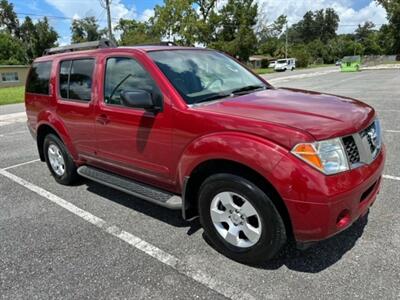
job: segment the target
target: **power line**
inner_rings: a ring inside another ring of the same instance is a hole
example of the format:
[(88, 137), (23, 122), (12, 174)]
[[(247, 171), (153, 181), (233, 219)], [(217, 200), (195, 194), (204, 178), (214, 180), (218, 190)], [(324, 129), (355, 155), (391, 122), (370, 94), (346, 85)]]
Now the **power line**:
[[(32, 13), (18, 12), (15, 13), (18, 15), (28, 16), (41, 17), (45, 17), (53, 19), (62, 19), (73, 20), (76, 18), (71, 17), (63, 16), (45, 15)], [(364, 23), (365, 22), (358, 24), (338, 24), (338, 27), (358, 27), (358, 25), (363, 25)], [(375, 23), (373, 24), (377, 27), (378, 26), (386, 25), (389, 23)], [(226, 24), (222, 26), (228, 27), (232, 26), (233, 27), (237, 27), (236, 25), (232, 25)], [(121, 19), (119, 18), (111, 18), (111, 20), (119, 21)], [(309, 26), (307, 27), (314, 28), (320, 28), (320, 26)], [(269, 24), (265, 27), (270, 27), (274, 24)], [(105, 12), (103, 10), (101, 14)]]
[[(31, 13), (20, 12), (16, 12), (17, 15), (27, 16), (40, 17), (45, 17), (49, 19), (59, 19), (72, 20), (76, 19), (76, 18), (64, 16), (46, 15)], [(112, 20), (119, 21), (119, 18), (111, 18)], [(93, 17), (95, 17), (94, 14)]]

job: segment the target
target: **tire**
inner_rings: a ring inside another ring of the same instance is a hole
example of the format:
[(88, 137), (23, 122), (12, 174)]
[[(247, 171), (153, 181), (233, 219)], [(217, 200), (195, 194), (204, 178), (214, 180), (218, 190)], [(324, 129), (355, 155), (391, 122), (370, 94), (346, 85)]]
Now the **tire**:
[[(286, 234), (284, 222), (271, 200), (264, 192), (253, 183), (241, 177), (230, 174), (221, 173), (211, 176), (204, 181), (199, 190), (199, 209), (200, 221), (204, 229), (206, 236), (213, 247), (222, 254), (236, 261), (247, 264), (258, 264), (274, 257), (286, 242)], [(239, 213), (231, 213), (228, 193), (233, 200), (236, 207), (239, 207)], [(227, 214), (229, 219), (225, 222), (213, 222), (221, 218), (226, 219)], [(248, 213), (249, 217), (244, 215), (249, 211), (249, 203), (255, 211)], [(239, 234), (231, 234), (230, 232), (239, 232)], [(231, 238), (236, 235), (238, 238)], [(251, 232), (248, 228), (252, 228)], [(242, 206), (239, 205), (243, 202)]]
[[(43, 149), (46, 163), (52, 175), (58, 183), (65, 185), (70, 185), (76, 181), (79, 177), (76, 171), (76, 167), (74, 162), (64, 144), (56, 135), (52, 134), (48, 134), (45, 138), (43, 146)], [(54, 167), (58, 164), (59, 168)]]

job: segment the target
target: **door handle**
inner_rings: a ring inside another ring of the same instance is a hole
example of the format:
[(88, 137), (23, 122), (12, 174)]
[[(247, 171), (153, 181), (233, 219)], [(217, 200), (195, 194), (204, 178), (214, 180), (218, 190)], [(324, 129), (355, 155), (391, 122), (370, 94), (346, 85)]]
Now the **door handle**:
[(96, 117), (96, 122), (102, 125), (107, 125), (105, 124), (109, 123), (109, 119), (107, 115), (103, 114), (100, 115)]

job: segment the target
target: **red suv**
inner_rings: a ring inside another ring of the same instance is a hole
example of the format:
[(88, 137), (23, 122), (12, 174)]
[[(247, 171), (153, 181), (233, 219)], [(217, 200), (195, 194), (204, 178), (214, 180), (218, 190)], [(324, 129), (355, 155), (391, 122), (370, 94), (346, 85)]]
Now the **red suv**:
[(131, 47), (117, 47), (103, 41), (50, 49), (47, 55), (34, 60), (26, 85), (26, 107), (29, 129), (36, 140), (40, 159), (46, 162), (55, 180), (62, 184), (71, 184), (79, 175), (171, 209), (182, 209), (183, 218), (189, 220), (198, 216), (209, 239), (216, 249), (232, 259), (247, 263), (256, 263), (273, 257), (288, 239), (293, 239), (302, 246), (327, 238), (340, 232), (366, 213), (378, 194), (385, 160), (385, 149), (381, 141), (380, 125), (373, 108), (359, 101), (344, 97), (286, 88), (275, 88), (235, 60), (220, 52), (204, 49), (155, 45)]

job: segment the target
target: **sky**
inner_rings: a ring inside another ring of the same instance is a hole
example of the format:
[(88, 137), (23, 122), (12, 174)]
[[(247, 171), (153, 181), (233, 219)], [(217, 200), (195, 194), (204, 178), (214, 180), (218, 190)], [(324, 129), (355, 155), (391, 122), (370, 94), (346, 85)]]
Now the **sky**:
[[(280, 0), (256, 0), (259, 4), (262, 19), (267, 23), (273, 22), (279, 15), (284, 14), (288, 16), (289, 23), (292, 24), (300, 20), (306, 11), (332, 7), (336, 10), (340, 17), (339, 33), (344, 33), (353, 32), (357, 25), (366, 21), (371, 21), (378, 25), (386, 23), (386, 13), (384, 9), (376, 4), (374, 0), (288, 0), (284, 1)], [(48, 15), (51, 24), (60, 35), (59, 42), (61, 45), (70, 43), (70, 26), (73, 18), (80, 18), (88, 16), (95, 16), (99, 21), (101, 29), (106, 26), (106, 13), (101, 4), (102, 0), (11, 0), (20, 19), (24, 18), (27, 13), (34, 20)], [(153, 15), (154, 6), (158, 4), (162, 4), (163, 0), (110, 0), (111, 4), (112, 24), (118, 23), (119, 18), (132, 18), (143, 21), (146, 20)], [(227, 0), (218, 0), (220, 5)]]

